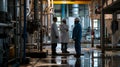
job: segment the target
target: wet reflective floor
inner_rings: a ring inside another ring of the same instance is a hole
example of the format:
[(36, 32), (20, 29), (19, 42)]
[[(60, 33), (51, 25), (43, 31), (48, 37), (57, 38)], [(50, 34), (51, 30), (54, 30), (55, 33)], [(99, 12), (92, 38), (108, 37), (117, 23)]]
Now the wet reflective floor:
[[(59, 44), (57, 47), (57, 53), (60, 55), (52, 56), (51, 53), (50, 48), (52, 47), (48, 46), (45, 46), (45, 49), (43, 50), (48, 51), (48, 54), (46, 58), (30, 58), (30, 63), (26, 65), (22, 65), (19, 67), (120, 67), (120, 52), (118, 51), (105, 51), (105, 53), (103, 53), (105, 54), (101, 53), (101, 50), (96, 48), (91, 48), (87, 46), (88, 47), (82, 47), (82, 54), (80, 58), (75, 58), (74, 55), (75, 54), (74, 47), (73, 45), (69, 45), (68, 51), (71, 53), (67, 54), (62, 54), (61, 52), (61, 48)], [(89, 44), (88, 44), (89, 46), (91, 45)]]

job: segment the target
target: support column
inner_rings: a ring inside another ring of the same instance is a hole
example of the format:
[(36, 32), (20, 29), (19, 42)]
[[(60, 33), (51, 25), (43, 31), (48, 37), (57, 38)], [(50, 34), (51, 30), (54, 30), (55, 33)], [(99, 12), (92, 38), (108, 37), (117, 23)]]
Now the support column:
[(27, 19), (26, 15), (27, 17), (26, 7), (26, 0), (24, 0), (24, 24), (23, 37), (24, 42), (23, 49), (23, 63), (25, 63), (26, 59), (26, 38), (27, 36), (26, 27), (27, 23), (26, 25)]
[[(104, 9), (102, 7), (101, 16), (101, 22), (100, 26), (101, 24), (100, 29), (100, 33), (101, 37), (100, 40), (101, 38), (100, 43), (102, 51), (102, 55), (101, 53), (102, 59), (102, 67), (105, 67), (105, 59), (104, 61), (105, 57), (105, 38), (104, 40), (105, 34), (105, 22)], [(101, 5), (104, 5), (104, 0), (102, 0), (101, 3)]]
[[(104, 53), (105, 52), (104, 47), (105, 49), (105, 44), (104, 40), (105, 42), (104, 36), (105, 38), (105, 24), (104, 11), (102, 7), (101, 16), (101, 22), (100, 26), (101, 24), (100, 28), (101, 26), (100, 30), (101, 34), (100, 33), (101, 37), (101, 40), (100, 45), (101, 43), (102, 53)], [(104, 0), (102, 0), (102, 4), (104, 4)]]
[(43, 1), (42, 0), (40, 1), (41, 3), (40, 8), (41, 8), (40, 21), (40, 29), (38, 29), (40, 33), (40, 51), (42, 52), (43, 40), (43, 29), (42, 31), (43, 23)]
[(61, 17), (64, 18), (65, 18), (65, 4), (62, 4), (62, 8), (61, 6), (62, 10), (62, 14)]
[(74, 17), (79, 17), (79, 5), (78, 4), (74, 4), (73, 6), (72, 4), (72, 12)]

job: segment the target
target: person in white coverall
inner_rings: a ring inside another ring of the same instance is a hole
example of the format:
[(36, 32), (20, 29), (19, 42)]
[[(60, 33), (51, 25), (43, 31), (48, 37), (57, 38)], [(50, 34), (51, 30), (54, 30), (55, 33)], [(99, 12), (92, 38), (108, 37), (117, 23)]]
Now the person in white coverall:
[(59, 38), (57, 37), (59, 36), (58, 29), (56, 24), (57, 20), (57, 17), (53, 17), (53, 23), (51, 27), (51, 39), (52, 51), (52, 55), (56, 55), (57, 54), (56, 51), (57, 43)]
[(67, 24), (66, 23), (66, 19), (63, 19), (61, 24), (60, 27), (61, 39), (61, 44), (62, 46), (61, 47), (62, 53), (69, 53), (67, 50), (67, 45), (69, 41), (69, 36), (68, 29), (69, 29)]

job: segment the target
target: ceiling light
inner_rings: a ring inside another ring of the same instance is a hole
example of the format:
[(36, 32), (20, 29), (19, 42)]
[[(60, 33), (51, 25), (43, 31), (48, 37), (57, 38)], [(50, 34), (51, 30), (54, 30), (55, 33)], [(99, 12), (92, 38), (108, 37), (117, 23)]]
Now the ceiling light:
[(90, 1), (53, 1), (53, 4), (90, 4)]

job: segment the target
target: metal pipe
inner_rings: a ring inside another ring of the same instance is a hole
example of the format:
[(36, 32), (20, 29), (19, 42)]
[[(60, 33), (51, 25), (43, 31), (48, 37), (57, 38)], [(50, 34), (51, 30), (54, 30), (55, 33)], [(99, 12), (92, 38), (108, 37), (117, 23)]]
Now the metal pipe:
[[(20, 37), (20, 48), (19, 46), (20, 50), (20, 59), (22, 59), (22, 45), (23, 47), (22, 43), (23, 45), (22, 40), (22, 1), (20, 0), (20, 3), (19, 1), (20, 6), (19, 17), (20, 21), (19, 19), (19, 25)], [(21, 60), (20, 61), (21, 63)]]
[(24, 37), (23, 35), (24, 39), (23, 37), (24, 41), (23, 50), (23, 60), (25, 63), (26, 59), (26, 39), (27, 35), (26, 28), (27, 17), (25, 16), (27, 16), (26, 5), (26, 0), (24, 0), (24, 29), (23, 33)]
[(30, 2), (29, 4), (30, 0), (26, 0), (26, 4), (27, 16), (29, 15), (30, 11)]
[(41, 1), (40, 9), (41, 7), (41, 11), (40, 22), (41, 22), (40, 27), (40, 51), (42, 51), (43, 41), (43, 33), (42, 29), (43, 25), (42, 20), (43, 22), (43, 16), (42, 18), (43, 14), (43, 1), (41, 0), (40, 3)]
[[(104, 11), (102, 7), (101, 16), (101, 31), (100, 29), (101, 33), (101, 41), (102, 53), (106, 52), (105, 51), (104, 49), (105, 47), (105, 41), (104, 43), (105, 39), (104, 41), (105, 34), (104, 36), (105, 32), (105, 24)], [(104, 0), (102, 0), (102, 6), (104, 4)]]
[[(102, 67), (105, 67), (105, 59), (104, 61), (105, 57), (105, 54), (104, 56), (105, 52), (105, 44), (104, 40), (105, 42), (104, 36), (105, 38), (105, 21), (104, 10), (102, 6), (101, 17), (101, 25), (100, 23), (101, 27), (100, 25), (101, 29), (100, 32), (101, 32), (100, 36), (101, 34), (101, 38), (99, 39), (101, 39), (100, 43), (102, 51)], [(102, 0), (101, 3), (101, 5), (104, 5), (104, 0)]]
[(48, 7), (50, 7), (50, 0), (47, 0), (48, 4)]
[[(0, 67), (2, 63), (3, 65), (3, 53), (4, 51), (3, 46), (2, 42), (3, 44), (3, 40), (4, 39), (0, 38)], [(1, 29), (0, 28), (0, 30), (1, 30)]]
[(54, 8), (53, 0), (51, 0), (52, 4), (52, 6), (50, 7)]
[[(47, 21), (47, 29), (46, 34), (50, 33), (49, 32), (49, 23), (48, 14), (46, 15)], [(47, 40), (46, 41), (47, 43)]]
[(0, 11), (7, 12), (7, 0), (0, 0)]
[(94, 16), (93, 17), (94, 13), (94, 9), (93, 11), (94, 6), (94, 2), (96, 1), (92, 0), (91, 7), (92, 5), (91, 9), (92, 7), (92, 11), (91, 16), (92, 16), (91, 21), (91, 30), (92, 28), (91, 35), (91, 47), (94, 47), (94, 20), (93, 22), (94, 18), (93, 20)]
[[(19, 24), (18, 20), (17, 16), (18, 18), (18, 8), (19, 10), (18, 5), (18, 0), (15, 0), (15, 14), (16, 12), (15, 16), (16, 26), (16, 34), (19, 34), (19, 30), (17, 29), (19, 29), (18, 24)], [(15, 43), (16, 47), (16, 58), (19, 58), (19, 52), (20, 54), (19, 48), (20, 44), (19, 43), (19, 36), (18, 35), (14, 36), (16, 37), (16, 45)]]
[(39, 18), (39, 14), (38, 16), (39, 13), (38, 6), (38, 0), (34, 0), (34, 17), (35, 23), (38, 23)]
[(6, 23), (8, 24), (4, 23), (0, 23), (0, 27), (12, 27), (13, 25), (14, 24), (10, 24)]

